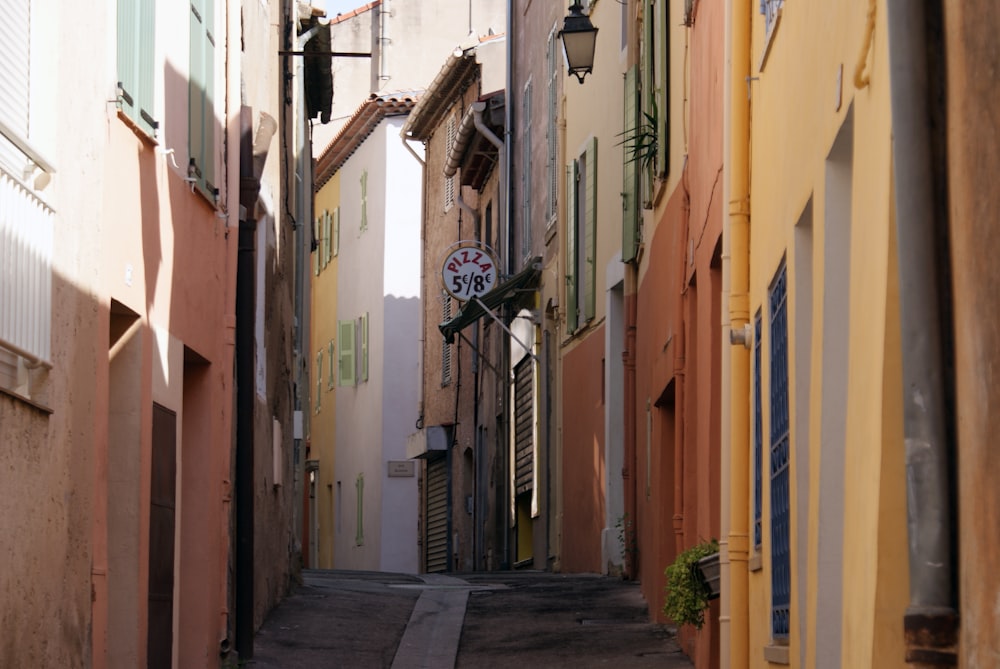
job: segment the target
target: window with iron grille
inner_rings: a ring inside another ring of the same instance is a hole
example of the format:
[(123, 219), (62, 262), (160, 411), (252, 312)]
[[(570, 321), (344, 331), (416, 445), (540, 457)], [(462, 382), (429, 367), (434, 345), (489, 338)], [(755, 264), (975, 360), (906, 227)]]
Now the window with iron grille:
[(790, 602), (790, 539), (789, 428), (790, 424), (789, 409), (787, 297), (787, 267), (782, 263), (771, 285), (769, 297), (771, 355), (770, 360), (770, 492), (772, 615), (772, 636), (776, 639), (788, 638), (789, 634)]
[(754, 407), (753, 468), (754, 485), (753, 494), (753, 513), (754, 525), (753, 530), (754, 548), (759, 551), (762, 544), (762, 451), (763, 447), (762, 418), (761, 378), (762, 346), (761, 338), (762, 330), (762, 315), (759, 310), (755, 316), (754, 330), (753, 403)]

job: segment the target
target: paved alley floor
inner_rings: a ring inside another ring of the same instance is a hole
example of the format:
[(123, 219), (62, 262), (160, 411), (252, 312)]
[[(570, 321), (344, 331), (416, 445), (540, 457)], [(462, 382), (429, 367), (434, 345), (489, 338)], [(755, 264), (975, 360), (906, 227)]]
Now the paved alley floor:
[(388, 669), (485, 669), (490, 668), (543, 669), (603, 667), (689, 669), (692, 665), (679, 649), (671, 629), (648, 622), (646, 605), (636, 584), (599, 576), (520, 572), (497, 572), (451, 575), (405, 575), (366, 572), (306, 570), (303, 585), (272, 612), (256, 636), (254, 657), (248, 667), (255, 669), (383, 668)]

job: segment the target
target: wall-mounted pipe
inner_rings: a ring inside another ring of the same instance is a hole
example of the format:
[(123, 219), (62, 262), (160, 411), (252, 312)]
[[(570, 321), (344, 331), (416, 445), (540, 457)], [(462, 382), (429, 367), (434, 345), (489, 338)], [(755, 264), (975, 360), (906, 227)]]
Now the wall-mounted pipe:
[(903, 381), (903, 426), (906, 461), (910, 586), (910, 603), (904, 619), (907, 662), (925, 663), (929, 652), (938, 659), (931, 664), (951, 667), (956, 661), (957, 615), (954, 608), (951, 467), (952, 457), (948, 440), (945, 359), (941, 328), (943, 311), (937, 255), (946, 215), (935, 199), (933, 114), (938, 101), (931, 95), (928, 74), (928, 54), (936, 48), (929, 38), (927, 5), (906, 0), (887, 0), (887, 12), (894, 182), (898, 253)]

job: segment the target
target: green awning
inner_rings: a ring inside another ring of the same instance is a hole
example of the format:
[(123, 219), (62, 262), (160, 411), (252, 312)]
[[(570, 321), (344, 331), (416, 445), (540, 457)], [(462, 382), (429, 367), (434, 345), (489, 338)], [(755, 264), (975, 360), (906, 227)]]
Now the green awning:
[(512, 302), (527, 292), (534, 291), (537, 287), (541, 273), (540, 268), (541, 258), (535, 257), (528, 262), (525, 268), (502, 282), (495, 288), (481, 297), (479, 301), (473, 300), (466, 303), (456, 316), (438, 326), (447, 343), (453, 343), (456, 334), (463, 329), (485, 315), (484, 306), (492, 311), (505, 304)]

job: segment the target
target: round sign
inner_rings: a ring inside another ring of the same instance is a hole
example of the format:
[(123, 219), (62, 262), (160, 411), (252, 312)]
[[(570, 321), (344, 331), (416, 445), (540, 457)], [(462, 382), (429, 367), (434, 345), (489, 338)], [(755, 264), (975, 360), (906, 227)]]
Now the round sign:
[(445, 289), (452, 297), (466, 302), (474, 297), (480, 297), (494, 288), (497, 282), (496, 260), (485, 250), (472, 246), (466, 246), (455, 249), (446, 256), (442, 266), (442, 277)]

